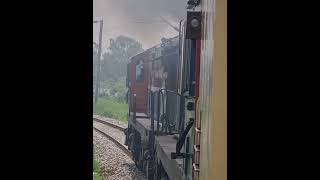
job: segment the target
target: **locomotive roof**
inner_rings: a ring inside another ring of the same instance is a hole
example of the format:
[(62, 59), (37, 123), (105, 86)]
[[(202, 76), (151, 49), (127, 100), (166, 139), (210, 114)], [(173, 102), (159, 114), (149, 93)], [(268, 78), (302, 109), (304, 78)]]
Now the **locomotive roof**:
[[(150, 53), (152, 53), (152, 51), (154, 51), (164, 48), (160, 46), (164, 43), (163, 42), (158, 44), (157, 44), (154, 46), (145, 50), (144, 51), (137, 54), (131, 57), (130, 56), (130, 61), (134, 60), (135, 58), (146, 56)], [(176, 37), (168, 38), (163, 38), (161, 39), (165, 41), (166, 42), (170, 41), (174, 44), (171, 45), (175, 46), (173, 45), (178, 45), (179, 41), (179, 36), (174, 36)], [(166, 44), (163, 46), (167, 46)]]

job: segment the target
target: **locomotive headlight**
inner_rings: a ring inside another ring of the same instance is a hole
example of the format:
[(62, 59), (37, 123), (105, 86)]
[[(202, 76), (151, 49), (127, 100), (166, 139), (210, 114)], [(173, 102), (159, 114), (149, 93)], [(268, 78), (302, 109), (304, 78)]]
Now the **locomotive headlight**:
[(195, 28), (199, 27), (200, 23), (198, 19), (197, 18), (193, 18), (190, 23), (193, 28)]
[(201, 37), (201, 22), (202, 18), (201, 13), (200, 11), (188, 11), (187, 14), (187, 22), (186, 35), (186, 39), (200, 39)]

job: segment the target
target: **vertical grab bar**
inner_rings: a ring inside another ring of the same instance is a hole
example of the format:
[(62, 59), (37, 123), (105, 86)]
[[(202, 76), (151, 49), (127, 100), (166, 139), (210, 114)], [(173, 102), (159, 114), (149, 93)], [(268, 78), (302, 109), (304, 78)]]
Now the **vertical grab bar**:
[(136, 123), (136, 94), (134, 94), (134, 107), (133, 118), (133, 122)]
[(152, 132), (151, 130), (152, 134), (152, 138), (154, 134), (154, 94), (155, 93), (151, 92), (151, 126)]

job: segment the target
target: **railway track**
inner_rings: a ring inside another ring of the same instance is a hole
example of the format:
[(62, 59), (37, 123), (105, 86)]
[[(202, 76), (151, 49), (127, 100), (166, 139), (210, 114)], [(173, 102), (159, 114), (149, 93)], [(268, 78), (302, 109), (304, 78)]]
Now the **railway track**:
[(112, 127), (116, 129), (118, 129), (122, 131), (126, 130), (125, 129), (125, 128), (119, 126), (112, 123), (108, 122), (104, 120), (103, 120), (93, 117), (93, 120), (97, 122), (99, 122), (108, 126)]
[[(93, 125), (93, 129), (101, 134), (105, 137), (109, 139), (110, 140), (126, 154), (131, 158), (132, 158), (131, 152), (129, 151), (125, 145), (120, 142), (119, 143), (119, 139), (114, 137), (116, 135), (110, 135), (105, 131), (107, 130), (103, 130), (94, 126)], [(93, 118), (93, 120), (97, 122), (112, 128), (119, 130), (124, 135), (123, 133), (125, 129), (126, 128), (120, 127), (114, 124), (97, 118)]]

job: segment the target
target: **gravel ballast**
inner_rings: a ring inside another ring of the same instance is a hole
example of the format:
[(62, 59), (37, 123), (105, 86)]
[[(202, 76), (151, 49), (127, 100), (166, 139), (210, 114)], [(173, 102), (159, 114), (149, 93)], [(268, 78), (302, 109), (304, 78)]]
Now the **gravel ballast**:
[[(98, 132), (94, 130), (93, 131), (94, 158), (101, 163), (102, 171), (102, 175), (105, 180), (146, 180), (142, 173), (137, 169), (132, 159), (119, 148), (111, 141), (107, 138)], [(119, 135), (119, 140), (123, 139)], [(123, 142), (124, 141), (118, 141)], [(124, 139), (124, 135), (123, 136)]]

